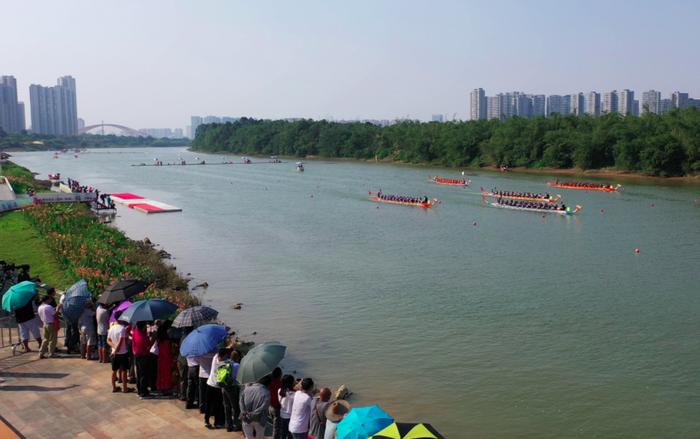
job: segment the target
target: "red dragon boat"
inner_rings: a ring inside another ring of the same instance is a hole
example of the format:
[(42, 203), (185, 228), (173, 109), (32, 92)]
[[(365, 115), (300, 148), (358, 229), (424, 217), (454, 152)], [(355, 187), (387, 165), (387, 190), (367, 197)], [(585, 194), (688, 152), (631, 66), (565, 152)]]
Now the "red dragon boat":
[(614, 186), (611, 184), (603, 184), (583, 182), (560, 182), (558, 179), (554, 182), (547, 182), (547, 186), (558, 188), (562, 188), (580, 190), (586, 190), (608, 192), (615, 192), (622, 188), (621, 183)]
[(435, 183), (444, 185), (463, 186), (468, 186), (472, 181), (468, 179), (454, 179), (442, 178), (438, 176), (433, 176), (429, 180)]

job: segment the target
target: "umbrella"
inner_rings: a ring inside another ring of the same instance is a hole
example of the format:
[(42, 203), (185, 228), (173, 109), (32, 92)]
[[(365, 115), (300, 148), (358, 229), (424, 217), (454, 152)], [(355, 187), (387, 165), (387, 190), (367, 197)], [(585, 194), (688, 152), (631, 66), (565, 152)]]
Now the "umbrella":
[(143, 281), (135, 279), (125, 279), (114, 283), (107, 288), (100, 296), (97, 302), (102, 304), (109, 305), (123, 301), (146, 290), (148, 286)]
[(63, 309), (62, 313), (67, 321), (77, 321), (82, 313), (86, 302), (91, 296), (86, 281), (81, 279), (70, 287), (64, 294), (62, 305)]
[(148, 299), (136, 302), (123, 312), (120, 318), (122, 320), (132, 324), (141, 321), (153, 321), (167, 318), (177, 310), (177, 305), (163, 299)]
[(365, 439), (377, 433), (387, 427), (394, 422), (393, 418), (389, 415), (377, 405), (363, 407), (354, 407), (343, 420), (338, 423), (336, 433), (338, 439)]
[(445, 438), (429, 424), (421, 423), (393, 423), (387, 427), (370, 437), (370, 439), (443, 439)]
[(116, 314), (117, 312), (121, 311), (122, 313), (132, 305), (133, 305), (133, 303), (127, 300), (122, 302), (113, 310), (109, 320), (110, 324), (117, 321)]
[(286, 347), (278, 342), (267, 342), (256, 346), (248, 352), (242, 360), (239, 368), (237, 381), (244, 384), (258, 381), (261, 378), (271, 373), (284, 357), (286, 352)]
[(24, 281), (14, 285), (7, 290), (2, 297), (2, 309), (8, 312), (13, 312), (20, 307), (27, 305), (33, 297), (37, 294), (36, 289), (36, 283), (29, 281)]
[(218, 311), (206, 306), (194, 306), (181, 312), (175, 319), (172, 326), (177, 328), (184, 327), (196, 327), (212, 320), (216, 319), (218, 315)]
[(228, 333), (226, 326), (214, 324), (207, 324), (197, 328), (187, 335), (180, 346), (180, 355), (184, 357), (191, 356), (197, 356), (211, 353), (218, 349), (219, 345), (226, 337)]

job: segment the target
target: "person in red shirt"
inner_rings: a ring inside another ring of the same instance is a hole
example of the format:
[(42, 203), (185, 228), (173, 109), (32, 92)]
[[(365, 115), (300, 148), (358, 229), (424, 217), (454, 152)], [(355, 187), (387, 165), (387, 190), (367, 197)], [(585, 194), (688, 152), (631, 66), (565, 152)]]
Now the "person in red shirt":
[(150, 349), (154, 341), (152, 335), (148, 335), (146, 322), (137, 322), (136, 327), (132, 327), (132, 348), (135, 362), (137, 377), (137, 389), (139, 397), (146, 397), (150, 396), (149, 387), (150, 368), (151, 362), (149, 357), (150, 353)]

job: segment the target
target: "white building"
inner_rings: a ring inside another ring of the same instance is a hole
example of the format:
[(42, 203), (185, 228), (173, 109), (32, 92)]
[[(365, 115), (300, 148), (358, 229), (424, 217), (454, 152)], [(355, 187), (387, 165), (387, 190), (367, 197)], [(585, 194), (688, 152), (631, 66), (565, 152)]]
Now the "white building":
[(470, 94), (470, 120), (482, 120), (488, 118), (487, 100), (484, 89), (478, 88), (473, 90)]
[(654, 90), (650, 90), (642, 93), (642, 109), (644, 113), (648, 113), (661, 114), (661, 93)]
[(586, 113), (592, 116), (599, 116), (601, 111), (601, 99), (600, 94), (594, 91), (590, 91), (586, 96), (585, 99), (585, 113)]

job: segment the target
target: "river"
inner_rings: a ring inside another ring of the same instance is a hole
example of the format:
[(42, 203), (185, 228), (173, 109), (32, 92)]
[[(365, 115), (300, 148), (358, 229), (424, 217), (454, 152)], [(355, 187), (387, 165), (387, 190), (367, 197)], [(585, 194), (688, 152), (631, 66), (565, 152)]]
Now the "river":
[[(16, 153), (13, 160), (43, 175), (57, 172), (108, 192), (131, 192), (183, 208), (181, 213), (146, 215), (120, 206), (115, 225), (137, 240), (148, 237), (172, 254), (177, 269), (209, 284), (201, 299), (243, 335), (258, 341), (278, 340), (290, 347), (283, 367), (325, 385), (347, 384), (354, 393), (355, 405), (376, 402), (401, 421), (428, 421), (450, 438), (582, 437), (655, 438), (695, 437), (700, 429), (700, 186), (624, 182), (624, 192), (611, 194), (560, 189), (566, 203), (585, 207), (578, 216), (568, 218), (492, 208), (483, 204), (478, 188), (545, 192), (544, 176), (473, 172), (471, 189), (440, 186), (427, 182), (432, 173), (457, 178), (456, 171), (353, 162), (309, 161), (304, 173), (295, 172), (294, 162), (252, 165), (131, 167), (143, 162), (205, 159), (209, 162), (222, 161), (222, 156), (189, 152), (182, 148), (100, 149), (53, 159), (50, 152)], [(431, 210), (371, 203), (367, 194), (380, 188), (386, 193), (425, 194), (443, 201)], [(238, 301), (244, 304), (240, 311), (229, 308)]]

